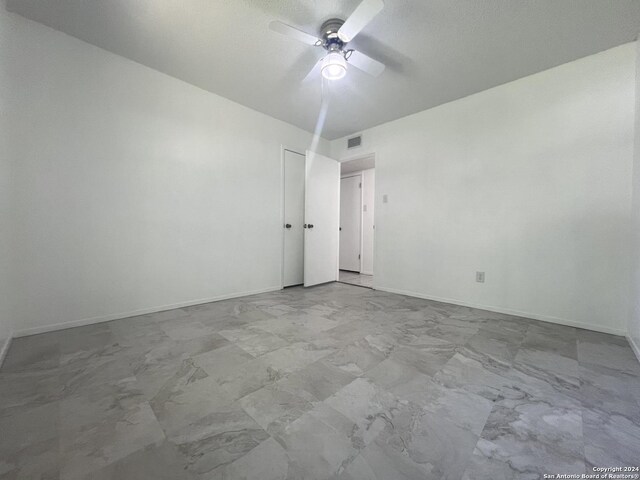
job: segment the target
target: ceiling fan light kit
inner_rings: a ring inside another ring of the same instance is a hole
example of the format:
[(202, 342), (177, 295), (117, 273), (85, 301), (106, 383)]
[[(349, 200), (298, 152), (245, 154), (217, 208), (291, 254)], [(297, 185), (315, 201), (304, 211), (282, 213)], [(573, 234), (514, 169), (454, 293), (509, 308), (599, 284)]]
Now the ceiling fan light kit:
[(295, 39), (309, 45), (323, 47), (327, 52), (326, 56), (320, 61), (316, 65), (307, 77), (315, 76), (318, 67), (323, 77), (329, 80), (338, 80), (346, 76), (348, 63), (369, 74), (376, 77), (384, 71), (385, 66), (379, 62), (358, 51), (346, 48), (347, 43), (351, 41), (384, 7), (383, 0), (363, 0), (345, 22), (338, 18), (331, 19), (323, 23), (320, 29), (320, 38), (314, 36), (278, 21), (271, 22), (269, 26), (272, 30)]
[(331, 52), (325, 56), (322, 62), (321, 70), (323, 77), (329, 80), (337, 80), (343, 78), (347, 72), (347, 62), (342, 52)]

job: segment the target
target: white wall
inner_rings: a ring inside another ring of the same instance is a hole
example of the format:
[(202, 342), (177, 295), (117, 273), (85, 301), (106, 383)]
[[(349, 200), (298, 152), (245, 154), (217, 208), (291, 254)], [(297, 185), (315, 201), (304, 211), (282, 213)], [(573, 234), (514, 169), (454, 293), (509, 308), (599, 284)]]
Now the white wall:
[[(610, 332), (625, 334), (629, 303), (629, 228), (633, 147), (635, 46), (628, 44), (365, 131), (360, 152), (346, 154), (346, 138), (332, 142), (332, 156), (343, 160), (349, 155), (376, 154), (376, 216), (375, 281), (378, 288)], [(486, 271), (486, 283), (475, 283), (475, 271)], [(381, 203), (386, 193), (389, 203)]]
[(279, 288), (281, 283), (281, 145), (303, 152), (312, 143), (309, 133), (15, 15), (2, 11), (0, 31), (11, 25), (12, 37), (0, 47), (14, 52), (10, 66), (10, 134), (15, 165), (15, 248), (12, 254), (19, 268), (15, 273), (15, 328), (18, 335), (49, 329), (58, 324), (78, 324), (224, 297)]
[[(10, 313), (11, 285), (10, 275), (11, 269), (10, 255), (11, 243), (11, 176), (13, 169), (13, 164), (9, 141), (9, 132), (10, 118), (8, 110), (10, 83), (9, 71), (10, 51), (3, 47), (9, 43), (11, 29), (0, 16), (0, 364), (13, 329), (11, 311)], [(0, 1), (0, 9), (4, 9), (4, 1)]]
[(637, 357), (640, 361), (640, 43), (639, 41), (636, 50), (637, 54), (635, 88), (636, 88), (635, 109), (635, 137), (633, 167), (632, 186), (633, 190), (632, 203), (631, 241), (632, 241), (631, 283), (630, 296), (631, 294), (630, 316), (628, 324), (628, 337)]
[[(62, 323), (81, 323), (276, 287), (280, 286), (280, 144), (301, 151), (309, 146), (311, 134), (7, 12), (0, 3), (0, 276), (0, 342), (12, 328), (19, 333), (41, 331)], [(382, 288), (619, 333), (625, 332), (629, 306), (629, 230), (634, 101), (634, 45), (626, 45), (366, 131), (359, 155), (376, 152), (376, 284)], [(344, 139), (332, 143), (333, 157), (345, 158)], [(486, 284), (474, 283), (474, 271), (486, 270)], [(630, 322), (629, 333), (638, 337), (637, 323)]]

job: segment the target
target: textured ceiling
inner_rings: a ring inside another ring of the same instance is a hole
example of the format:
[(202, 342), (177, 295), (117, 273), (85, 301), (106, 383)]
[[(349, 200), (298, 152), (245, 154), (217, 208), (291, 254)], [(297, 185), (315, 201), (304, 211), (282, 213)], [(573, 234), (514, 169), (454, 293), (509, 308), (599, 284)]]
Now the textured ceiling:
[[(322, 136), (333, 139), (477, 92), (633, 40), (640, 29), (640, 0), (385, 0), (385, 10), (349, 45), (385, 63), (388, 69), (377, 79), (351, 68), (345, 79), (331, 83), (328, 94), (329, 110)], [(115, 53), (310, 131), (314, 130), (320, 107), (321, 90), (320, 79), (303, 85), (302, 80), (322, 53), (322, 49), (298, 43), (269, 30), (269, 21), (280, 20), (315, 34), (324, 20), (334, 17), (346, 18), (358, 4), (358, 0), (8, 0), (8, 9)]]

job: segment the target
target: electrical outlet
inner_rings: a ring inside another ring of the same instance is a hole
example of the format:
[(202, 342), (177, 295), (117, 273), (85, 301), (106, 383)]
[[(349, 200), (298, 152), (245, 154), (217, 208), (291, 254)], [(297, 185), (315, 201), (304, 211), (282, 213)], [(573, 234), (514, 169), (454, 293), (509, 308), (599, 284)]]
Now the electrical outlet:
[(484, 283), (485, 281), (485, 272), (476, 272), (476, 282), (480, 283)]

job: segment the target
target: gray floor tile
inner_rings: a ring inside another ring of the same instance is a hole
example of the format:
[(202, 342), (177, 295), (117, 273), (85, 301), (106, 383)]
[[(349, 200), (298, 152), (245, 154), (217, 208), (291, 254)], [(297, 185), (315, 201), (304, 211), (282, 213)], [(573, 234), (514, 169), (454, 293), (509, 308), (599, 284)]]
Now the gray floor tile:
[(412, 404), (403, 406), (393, 417), (392, 421), (387, 422), (383, 431), (362, 453), (362, 458), (370, 465), (370, 469), (375, 472), (384, 472), (388, 476), (375, 478), (440, 479), (457, 479), (461, 478), (478, 439), (477, 435), (452, 423), (436, 414), (427, 411)]
[(330, 406), (354, 422), (355, 426), (354, 432), (362, 442), (363, 446), (369, 444), (382, 431), (398, 410), (405, 403), (389, 392), (367, 379), (363, 378), (358, 378), (327, 399), (324, 403)]
[(77, 477), (77, 480), (184, 480), (190, 480), (194, 478), (186, 468), (183, 457), (179, 454), (178, 447), (170, 442), (166, 441), (159, 444), (152, 444), (137, 451), (128, 456), (105, 467), (81, 477)]
[(340, 270), (339, 275), (339, 282), (369, 288), (373, 288), (373, 276), (348, 271)]
[(602, 333), (580, 330), (578, 336), (577, 350), (579, 363), (600, 365), (624, 372), (631, 375), (640, 376), (640, 365), (638, 361), (625, 338)]
[(289, 459), (285, 450), (275, 439), (271, 438), (261, 443), (246, 454), (228, 465), (219, 468), (214, 471), (211, 480), (284, 480), (289, 478)]
[(616, 414), (627, 416), (640, 423), (640, 378), (625, 372), (593, 364), (583, 364), (579, 366), (581, 384), (579, 397), (584, 407), (610, 414)]
[(624, 338), (501, 314), (371, 290), (340, 282), (307, 289), (295, 288), (15, 339), (0, 374), (0, 479), (82, 480), (91, 479), (350, 479), (538, 479), (545, 473), (587, 472), (592, 466), (633, 465), (640, 456), (640, 366)]
[(280, 337), (256, 328), (252, 329), (243, 328), (245, 329), (224, 330), (219, 332), (222, 336), (241, 348), (254, 357), (256, 357), (277, 349), (288, 345), (288, 342)]
[(193, 359), (196, 364), (205, 370), (208, 375), (215, 379), (221, 379), (229, 375), (232, 369), (238, 368), (241, 365), (255, 359), (249, 353), (234, 344), (231, 344), (215, 350), (201, 354), (194, 355)]
[(30, 336), (15, 339), (11, 342), (10, 349), (0, 371), (4, 373), (51, 369), (59, 366), (61, 353), (59, 342), (53, 340), (50, 335), (44, 334)]
[(111, 417), (98, 422), (82, 426), (82, 428), (66, 427), (63, 423), (60, 433), (60, 479), (72, 479), (88, 475), (141, 449), (149, 445), (163, 442), (165, 438), (164, 434), (149, 404), (144, 402), (125, 409), (120, 415)]
[(58, 478), (60, 458), (58, 454), (59, 440), (59, 406), (57, 402), (51, 402), (14, 415), (0, 418), (0, 478), (53, 478)]
[(32, 371), (8, 373), (0, 373), (0, 417), (14, 415), (48, 403), (60, 400), (64, 395), (66, 383), (72, 374), (63, 374), (59, 370), (43, 371), (36, 369)]
[(570, 327), (548, 323), (541, 322), (537, 324), (530, 325), (521, 345), (524, 348), (531, 350), (537, 350), (543, 352), (547, 352), (577, 360), (577, 329)]
[(626, 416), (615, 413), (611, 414), (603, 411), (585, 408), (582, 412), (584, 427), (584, 440), (585, 444), (584, 451), (588, 467), (596, 466), (601, 467), (624, 467), (637, 466), (640, 458), (640, 423), (637, 419), (637, 415), (633, 416)]
[(547, 395), (531, 396), (519, 385), (511, 387), (505, 387), (490, 414), (477, 445), (475, 454), (496, 461), (495, 465), (502, 463), (508, 464), (511, 469), (521, 475), (541, 478), (546, 473), (555, 473), (580, 474), (585, 473), (583, 425), (582, 424), (582, 411), (578, 404), (551, 391)]
[(512, 385), (513, 381), (506, 376), (495, 373), (488, 369), (478, 360), (456, 353), (433, 377), (436, 382), (450, 388), (459, 388), (481, 396), (489, 400), (496, 400), (505, 386)]
[(580, 387), (580, 373), (578, 361), (565, 356), (550, 352), (546, 352), (536, 349), (523, 348), (518, 351), (513, 363), (513, 371), (517, 371), (521, 376), (521, 378), (536, 378), (545, 383), (551, 386), (558, 391), (568, 395), (575, 395), (575, 393)]
[(178, 448), (191, 478), (197, 479), (208, 480), (214, 475), (216, 471), (232, 463), (250, 452), (270, 437), (264, 430), (257, 428), (257, 424), (248, 425), (244, 418), (239, 419), (234, 415), (228, 415), (224, 420), (225, 430), (219, 433), (191, 442), (180, 444)]
[(319, 479), (330, 478), (338, 473), (344, 464), (347, 464), (359, 453), (362, 443), (354, 432), (355, 428), (354, 422), (344, 416), (326, 404), (320, 404), (293, 422), (276, 438), (286, 451), (289, 459), (288, 478), (301, 479)]
[(318, 403), (315, 397), (283, 379), (253, 392), (241, 398), (238, 402), (246, 412), (265, 430), (274, 435), (281, 433), (289, 424), (311, 409)]
[(388, 353), (371, 344), (366, 337), (346, 345), (337, 352), (327, 357), (325, 361), (348, 373), (358, 376), (363, 374), (368, 371), (386, 358)]
[(278, 383), (301, 392), (305, 392), (309, 394), (314, 398), (318, 400), (324, 400), (346, 385), (354, 380), (355, 376), (321, 359), (304, 368), (289, 375)]

